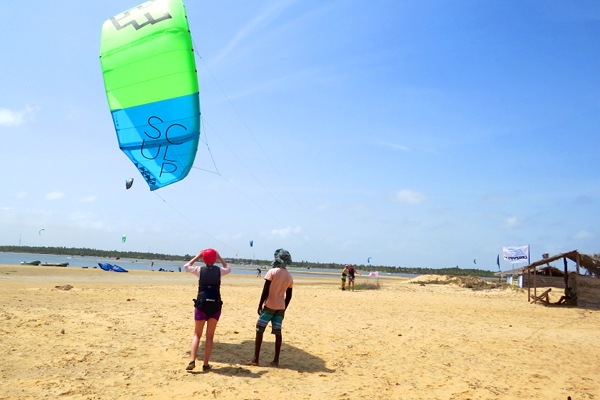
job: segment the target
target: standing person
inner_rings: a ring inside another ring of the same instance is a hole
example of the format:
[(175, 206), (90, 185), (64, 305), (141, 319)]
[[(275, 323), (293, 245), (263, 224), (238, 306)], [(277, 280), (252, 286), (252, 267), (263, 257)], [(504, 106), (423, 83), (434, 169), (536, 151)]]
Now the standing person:
[(343, 291), (347, 290), (345, 288), (348, 271), (349, 266), (347, 265), (346, 264), (342, 272), (341, 281), (341, 290)]
[(361, 275), (358, 271), (357, 272), (352, 264), (350, 264), (348, 270), (348, 287), (352, 289), (353, 292), (355, 288), (355, 274)]
[(270, 366), (278, 366), (282, 340), (281, 330), (285, 312), (292, 298), (293, 278), (286, 268), (292, 261), (290, 253), (284, 249), (275, 250), (273, 268), (268, 271), (265, 277), (265, 281), (258, 307), (258, 311), (259, 317), (256, 326), (255, 348), (254, 357), (246, 363), (249, 365), (258, 366), (260, 353), (263, 338), (263, 334), (269, 322), (271, 322), (272, 330), (271, 334), (275, 335), (275, 354)]
[[(204, 354), (203, 371), (207, 371), (212, 368), (209, 362), (213, 347), (214, 335), (221, 312), (222, 304), (220, 292), (221, 277), (230, 273), (231, 269), (223, 259), (218, 252), (213, 249), (206, 249), (201, 251), (194, 258), (184, 265), (184, 269), (188, 272), (192, 273), (199, 278), (199, 284), (197, 297), (194, 301), (195, 305), (194, 311), (195, 329), (191, 344), (190, 362), (185, 370), (193, 370), (195, 367), (195, 362), (205, 322), (207, 326)], [(196, 267), (192, 265), (198, 260), (202, 260), (206, 265), (201, 267)], [(217, 260), (221, 263), (221, 267), (215, 265)]]

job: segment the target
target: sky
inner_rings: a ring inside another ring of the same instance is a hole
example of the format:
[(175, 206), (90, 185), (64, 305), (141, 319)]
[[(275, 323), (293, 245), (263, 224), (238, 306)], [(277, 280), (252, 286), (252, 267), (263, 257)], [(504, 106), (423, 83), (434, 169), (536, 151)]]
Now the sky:
[[(0, 1), (2, 62), (0, 66), (0, 125), (2, 184), (0, 188), (0, 245), (57, 246), (192, 255), (204, 248), (215, 248), (225, 257), (271, 259), (276, 248), (288, 249), (295, 261), (354, 263), (406, 267), (497, 269), (496, 258), (506, 246), (530, 245), (532, 260), (576, 249), (584, 253), (600, 253), (600, 134), (600, 3), (596, 1), (460, 0), (369, 1), (341, 0), (187, 1), (186, 8), (195, 46), (203, 127), (194, 167), (186, 179), (151, 193), (138, 171), (119, 148), (106, 98), (99, 60), (100, 32), (104, 21), (139, 4), (128, 0), (105, 0), (101, 2), (21, 0), (17, 2)], [(132, 189), (124, 189), (127, 178), (135, 178)], [(503, 271), (513, 267), (502, 260)]]

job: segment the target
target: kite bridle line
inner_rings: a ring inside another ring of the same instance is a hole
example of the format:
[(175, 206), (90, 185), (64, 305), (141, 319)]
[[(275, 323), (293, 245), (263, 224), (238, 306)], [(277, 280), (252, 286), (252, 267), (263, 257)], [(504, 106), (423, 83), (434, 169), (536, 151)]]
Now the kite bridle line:
[(232, 250), (233, 251), (235, 251), (235, 249), (223, 242), (216, 238), (196, 224), (185, 215), (174, 207), (162, 197), (155, 191), (152, 192), (167, 205), (174, 211), (182, 217), (192, 225), (201, 231), (205, 234), (221, 244), (226, 247)]
[[(237, 110), (216, 78), (196, 49), (196, 46), (192, 37), (192, 43), (194, 48), (194, 52), (200, 60), (212, 78), (243, 125), (273, 169), (277, 174), (284, 185), (315, 230), (320, 234), (320, 232), (302, 205), (286, 183), (281, 174), (262, 147), (240, 114)], [(302, 227), (304, 225), (298, 221), (265, 186), (239, 158), (221, 137), (217, 134), (215, 130), (211, 127), (213, 131), (235, 157), (256, 180), (271, 197), (286, 213), (298, 226)], [(258, 205), (233, 184), (223, 177), (226, 181), (247, 198), (251, 200), (256, 205)], [(314, 247), (309, 243), (292, 231), (293, 234), (315, 251)], [(267, 214), (282, 226), (285, 226), (259, 206)], [(202, 124), (204, 127), (204, 118), (202, 118)], [(320, 250), (325, 252), (325, 248)]]
[[(221, 141), (236, 159), (252, 176), (281, 208), (300, 226), (302, 226), (288, 211), (281, 203), (268, 189), (238, 156), (209, 123), (205, 123)], [(198, 167), (192, 166), (193, 168), (213, 173), (219, 176), (226, 182), (229, 184), (267, 215), (281, 226), (285, 228), (285, 225), (253, 200), (239, 188), (218, 172), (209, 171)], [(316, 251), (312, 245), (303, 238), (292, 231), (290, 232), (308, 246), (314, 251)], [(202, 118), (202, 125), (204, 129), (205, 137), (206, 135), (206, 128), (204, 128), (205, 121)], [(215, 169), (217, 169), (214, 159), (212, 160), (215, 165)], [(205, 142), (208, 148), (208, 141)]]

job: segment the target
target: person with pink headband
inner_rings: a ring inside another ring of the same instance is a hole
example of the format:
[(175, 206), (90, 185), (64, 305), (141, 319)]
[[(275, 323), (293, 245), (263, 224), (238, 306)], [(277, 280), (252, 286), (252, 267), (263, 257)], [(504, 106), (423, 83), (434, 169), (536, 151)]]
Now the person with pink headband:
[[(201, 251), (194, 258), (184, 265), (184, 269), (188, 272), (192, 273), (199, 278), (198, 285), (198, 293), (196, 299), (194, 299), (195, 306), (194, 311), (195, 329), (191, 344), (190, 362), (185, 370), (193, 370), (195, 367), (195, 362), (201, 337), (205, 323), (207, 324), (204, 356), (203, 371), (207, 371), (212, 368), (209, 362), (213, 346), (216, 327), (221, 314), (222, 302), (220, 293), (221, 277), (230, 273), (231, 269), (215, 249), (206, 249)], [(192, 265), (200, 259), (206, 266), (197, 267)], [(214, 265), (218, 260), (222, 266)]]

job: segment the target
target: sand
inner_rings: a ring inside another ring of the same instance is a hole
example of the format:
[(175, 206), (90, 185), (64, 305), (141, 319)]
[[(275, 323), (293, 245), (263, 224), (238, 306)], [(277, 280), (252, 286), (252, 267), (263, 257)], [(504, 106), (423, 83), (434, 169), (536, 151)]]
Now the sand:
[(252, 276), (230, 275), (223, 279), (222, 293), (225, 305), (217, 330), (211, 372), (185, 371), (193, 329), (192, 300), (196, 292), (196, 280), (191, 274), (136, 271), (123, 274), (92, 269), (0, 265), (0, 399), (211, 399), (568, 399), (596, 399), (600, 397), (600, 350), (599, 339), (600, 311), (527, 303), (527, 293), (516, 290), (472, 290), (455, 286), (380, 280), (381, 290), (339, 291), (337, 278), (297, 278), (292, 302), (286, 314), (280, 368), (267, 366), (273, 355), (273, 336), (266, 333), (260, 367), (242, 365), (252, 356), (257, 304), (264, 280)]

